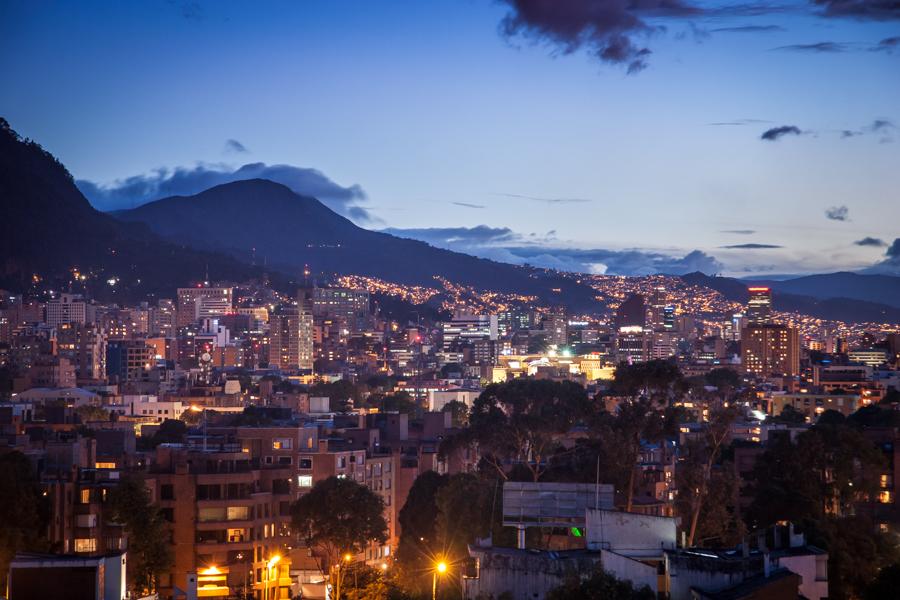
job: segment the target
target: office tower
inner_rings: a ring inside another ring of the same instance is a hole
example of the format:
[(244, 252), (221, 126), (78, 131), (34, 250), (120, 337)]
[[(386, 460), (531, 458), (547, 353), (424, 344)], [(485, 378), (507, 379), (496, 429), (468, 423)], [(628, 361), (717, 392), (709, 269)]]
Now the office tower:
[(758, 324), (771, 322), (772, 305), (772, 295), (770, 287), (748, 287), (749, 297), (747, 312), (747, 319), (750, 324)]
[(148, 315), (149, 322), (148, 327), (149, 334), (154, 336), (171, 337), (175, 335), (176, 331), (176, 310), (175, 303), (169, 299), (160, 299), (155, 307), (149, 308)]
[(616, 359), (619, 362), (624, 362), (629, 364), (649, 361), (650, 356), (651, 346), (651, 340), (649, 334), (640, 326), (632, 325), (620, 327), (617, 333), (615, 341)]
[(301, 290), (298, 296), (298, 306), (283, 307), (277, 312), (270, 316), (269, 347), (269, 366), (287, 370), (297, 369), (309, 371), (313, 369), (314, 352), (313, 343), (313, 318), (311, 308), (311, 298), (308, 290)]
[(768, 323), (750, 324), (742, 330), (741, 339), (741, 358), (744, 371), (764, 377), (779, 375), (793, 376), (799, 374), (799, 335), (797, 330), (787, 326)]
[(312, 303), (312, 312), (314, 317), (338, 319), (344, 322), (350, 331), (355, 332), (366, 330), (370, 314), (370, 299), (368, 291), (343, 288), (317, 288), (313, 288)]
[(644, 296), (637, 294), (633, 294), (624, 301), (617, 309), (614, 318), (616, 329), (624, 327), (644, 327), (646, 323), (646, 308)]
[(652, 329), (656, 331), (673, 331), (675, 328), (675, 307), (667, 303), (668, 298), (664, 287), (660, 286), (654, 289), (647, 312), (647, 321)]
[(54, 298), (47, 303), (46, 312), (46, 321), (49, 326), (57, 326), (64, 323), (75, 323), (82, 324), (87, 322), (87, 304), (80, 295), (70, 294), (61, 294), (58, 298)]
[(106, 378), (106, 355), (107, 345), (106, 338), (99, 326), (88, 324), (65, 323), (58, 326), (56, 331), (57, 347), (57, 355), (66, 358), (74, 365), (77, 378), (81, 380), (100, 380)]
[(230, 313), (232, 309), (233, 289), (224, 287), (195, 287), (193, 288), (178, 288), (177, 293), (177, 313), (176, 324), (178, 328), (190, 325), (202, 318), (216, 318)]
[(474, 315), (463, 312), (456, 312), (450, 322), (445, 322), (441, 324), (443, 335), (443, 343), (442, 347), (445, 352), (449, 351), (455, 347), (469, 345), (478, 340), (497, 340), (499, 331), (498, 315)]
[(558, 308), (552, 311), (544, 320), (542, 326), (546, 333), (546, 343), (560, 347), (567, 345), (568, 341), (568, 333), (567, 318), (564, 309)]
[(150, 381), (152, 371), (156, 365), (156, 348), (142, 340), (113, 340), (108, 342), (106, 362), (108, 377), (111, 383), (137, 383)]

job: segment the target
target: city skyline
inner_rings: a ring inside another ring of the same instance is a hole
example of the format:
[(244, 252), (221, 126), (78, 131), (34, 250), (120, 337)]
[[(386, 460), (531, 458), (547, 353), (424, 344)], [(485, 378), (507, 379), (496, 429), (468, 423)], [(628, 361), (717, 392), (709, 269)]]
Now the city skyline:
[[(0, 64), (17, 84), (0, 90), (2, 113), (24, 135), (38, 140), (70, 168), (88, 198), (100, 209), (124, 208), (173, 193), (193, 193), (233, 178), (268, 177), (316, 197), (358, 224), (485, 257), (564, 269), (629, 274), (698, 270), (744, 276), (871, 269), (897, 273), (894, 220), (900, 183), (896, 124), (898, 13), (885, 3), (830, 3), (796, 3), (741, 12), (735, 5), (676, 5), (636, 16), (619, 7), (610, 20), (582, 10), (589, 2), (570, 2), (572, 22), (549, 20), (531, 2), (382, 3), (374, 12), (357, 3), (284, 4), (267, 11), (249, 5), (170, 2), (140, 5), (57, 4), (50, 10), (23, 3), (3, 4)], [(630, 44), (613, 48), (610, 41), (624, 39)]]

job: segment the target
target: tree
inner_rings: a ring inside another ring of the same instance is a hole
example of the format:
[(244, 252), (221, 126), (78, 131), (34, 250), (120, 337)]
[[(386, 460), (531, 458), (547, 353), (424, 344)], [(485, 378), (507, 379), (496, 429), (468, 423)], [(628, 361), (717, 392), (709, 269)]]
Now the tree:
[(438, 491), (447, 483), (448, 477), (433, 471), (426, 471), (415, 479), (398, 517), (401, 533), (395, 561), (395, 569), (407, 589), (424, 593), (430, 581), (426, 582), (423, 574), (429, 573), (429, 562), (433, 547), (437, 547), (436, 521), (438, 512), (437, 499)]
[(128, 541), (128, 576), (132, 590), (141, 595), (156, 591), (160, 574), (170, 570), (175, 561), (169, 541), (169, 528), (158, 506), (152, 503), (149, 492), (141, 479), (134, 475), (130, 475), (123, 478), (117, 486), (110, 491), (107, 508), (112, 521), (123, 525)]
[(437, 515), (435, 530), (438, 544), (437, 549), (432, 549), (432, 558), (438, 557), (449, 562), (459, 563), (468, 556), (467, 546), (479, 538), (488, 537), (492, 528), (492, 505), (494, 497), (494, 486), (492, 481), (487, 481), (469, 473), (460, 473), (450, 477), (445, 484), (437, 492), (435, 500)]
[(730, 433), (730, 428), (737, 415), (733, 409), (715, 409), (711, 412), (709, 421), (705, 426), (702, 441), (687, 444), (685, 455), (676, 470), (679, 492), (679, 500), (688, 524), (687, 547), (693, 546), (702, 511), (710, 491), (710, 485), (713, 475), (713, 467), (717, 462), (724, 444)]
[(335, 591), (335, 599), (340, 600), (342, 580), (346, 569), (340, 568), (341, 558), (346, 553), (353, 555), (361, 553), (372, 540), (382, 543), (386, 540), (387, 526), (383, 515), (384, 505), (382, 498), (365, 486), (346, 478), (330, 477), (315, 484), (309, 492), (298, 499), (291, 507), (292, 523), (301, 540), (310, 548), (322, 574), (327, 576), (330, 569), (334, 571), (331, 575)]
[(6, 589), (6, 579), (10, 561), (18, 551), (40, 551), (49, 549), (43, 535), (47, 522), (47, 507), (31, 463), (25, 455), (17, 451), (0, 453), (0, 589)]
[(452, 400), (445, 405), (442, 410), (444, 412), (451, 412), (452, 416), (452, 424), (456, 427), (464, 427), (468, 424), (469, 412), (468, 406), (465, 403), (458, 400)]
[(546, 596), (546, 600), (653, 600), (655, 595), (650, 588), (646, 586), (636, 589), (631, 582), (617, 579), (613, 574), (602, 569), (599, 564), (595, 570), (588, 579), (581, 579), (577, 574), (569, 578), (560, 586), (551, 590)]
[(110, 412), (100, 407), (89, 405), (83, 405), (76, 408), (75, 413), (83, 424), (91, 421), (110, 421)]
[(574, 425), (590, 413), (590, 405), (583, 387), (570, 381), (557, 382), (522, 378), (504, 383), (489, 385), (475, 401), (469, 419), (468, 439), (476, 443), (485, 461), (494, 468), (502, 479), (508, 478), (506, 464), (524, 466), (533, 482), (538, 482), (547, 468), (547, 462), (557, 447), (557, 436), (566, 433)]
[(863, 600), (879, 600), (892, 597), (900, 588), (900, 563), (896, 563), (882, 569), (874, 580), (867, 586), (863, 595)]
[(717, 388), (722, 393), (726, 395), (731, 391), (741, 386), (741, 379), (737, 372), (733, 369), (725, 367), (721, 367), (713, 369), (706, 374), (705, 379), (706, 383)]

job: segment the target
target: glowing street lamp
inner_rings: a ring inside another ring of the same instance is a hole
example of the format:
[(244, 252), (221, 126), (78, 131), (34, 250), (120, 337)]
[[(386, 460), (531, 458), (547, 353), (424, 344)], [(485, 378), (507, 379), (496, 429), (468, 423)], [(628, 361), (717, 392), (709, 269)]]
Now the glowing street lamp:
[(268, 600), (269, 596), (269, 588), (270, 572), (275, 565), (281, 560), (281, 556), (278, 554), (276, 554), (270, 558), (266, 564), (264, 588), (265, 590), (264, 596), (266, 600)]
[(436, 600), (436, 594), (437, 580), (438, 574), (442, 575), (447, 572), (448, 567), (446, 563), (442, 560), (436, 563), (434, 567), (433, 574), (432, 600)]

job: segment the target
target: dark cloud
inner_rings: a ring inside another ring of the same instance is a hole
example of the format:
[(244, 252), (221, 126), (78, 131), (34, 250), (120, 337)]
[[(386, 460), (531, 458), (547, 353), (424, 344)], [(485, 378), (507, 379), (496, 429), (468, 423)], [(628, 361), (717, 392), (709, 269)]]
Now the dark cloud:
[(891, 245), (887, 247), (885, 254), (885, 258), (868, 268), (863, 270), (864, 273), (898, 275), (900, 275), (900, 238), (895, 238)]
[(857, 19), (881, 21), (900, 20), (900, 4), (895, 0), (812, 0), (813, 4), (821, 8), (821, 15), (828, 17), (848, 17)]
[(900, 48), (900, 36), (896, 36), (894, 37), (890, 37), (882, 40), (873, 46), (870, 50), (891, 53), (896, 49)]
[(886, 242), (881, 239), (868, 236), (854, 242), (854, 244), (858, 246), (871, 247), (883, 247), (887, 246)]
[(849, 51), (849, 47), (845, 44), (837, 42), (827, 41), (807, 44), (796, 44), (781, 46), (773, 49), (777, 51), (803, 52), (812, 53), (837, 53)]
[(786, 31), (783, 27), (776, 25), (744, 25), (746, 26), (723, 27), (710, 30), (713, 33), (758, 33), (781, 32)]
[(863, 132), (855, 130), (842, 130), (841, 134), (841, 138), (844, 139), (859, 136), (863, 134)]
[(849, 220), (849, 211), (848, 206), (836, 206), (826, 209), (825, 214), (828, 219), (838, 221), (844, 222)]
[(359, 185), (344, 187), (334, 182), (318, 170), (282, 164), (248, 163), (237, 169), (224, 165), (214, 165), (202, 164), (195, 167), (162, 168), (151, 173), (133, 176), (115, 181), (109, 184), (100, 184), (85, 180), (76, 180), (76, 185), (95, 207), (101, 210), (112, 210), (134, 207), (156, 199), (177, 195), (192, 195), (218, 185), (235, 181), (259, 178), (281, 183), (299, 194), (317, 198), (337, 212), (360, 222), (372, 222), (376, 220), (361, 204), (367, 197)]
[(584, 203), (591, 202), (594, 200), (582, 198), (559, 198), (537, 197), (525, 195), (505, 193), (497, 193), (495, 195), (519, 199), (523, 199), (547, 203), (550, 204), (573, 203)]
[(225, 143), (225, 151), (231, 153), (248, 153), (249, 151), (244, 144), (237, 140), (233, 139), (228, 139)]
[(760, 139), (767, 141), (776, 141), (786, 135), (801, 135), (802, 131), (796, 126), (790, 125), (786, 125), (768, 129), (760, 135)]
[(869, 130), (873, 132), (881, 132), (895, 129), (896, 127), (892, 121), (885, 119), (877, 119), (869, 126)]
[(501, 24), (502, 32), (509, 37), (522, 36), (538, 42), (548, 43), (566, 55), (583, 48), (602, 61), (627, 67), (628, 74), (638, 72), (646, 68), (646, 59), (652, 52), (637, 39), (645, 37), (660, 29), (646, 21), (652, 17), (687, 18), (701, 15), (701, 10), (675, 0), (502, 0), (510, 9)]
[(718, 273), (724, 268), (715, 258), (697, 250), (680, 257), (652, 251), (633, 250), (581, 249), (557, 247), (556, 231), (550, 231), (545, 234), (519, 234), (505, 227), (498, 228), (481, 225), (471, 228), (462, 227), (405, 229), (391, 228), (382, 231), (395, 235), (420, 240), (435, 246), (513, 264), (530, 264), (534, 266), (574, 272), (589, 272), (622, 275), (644, 275), (661, 273), (682, 274), (698, 270), (710, 274)]
[(756, 230), (748, 229), (735, 229), (733, 230), (722, 230), (722, 233), (734, 234), (743, 235), (751, 235), (757, 232)]
[(783, 246), (777, 245), (757, 243), (744, 243), (746, 244), (741, 244), (721, 246), (720, 248), (725, 249), (774, 249), (783, 248)]
[(463, 202), (452, 202), (452, 204), (463, 207), (477, 209), (482, 209), (487, 208), (483, 205), (481, 205)]

